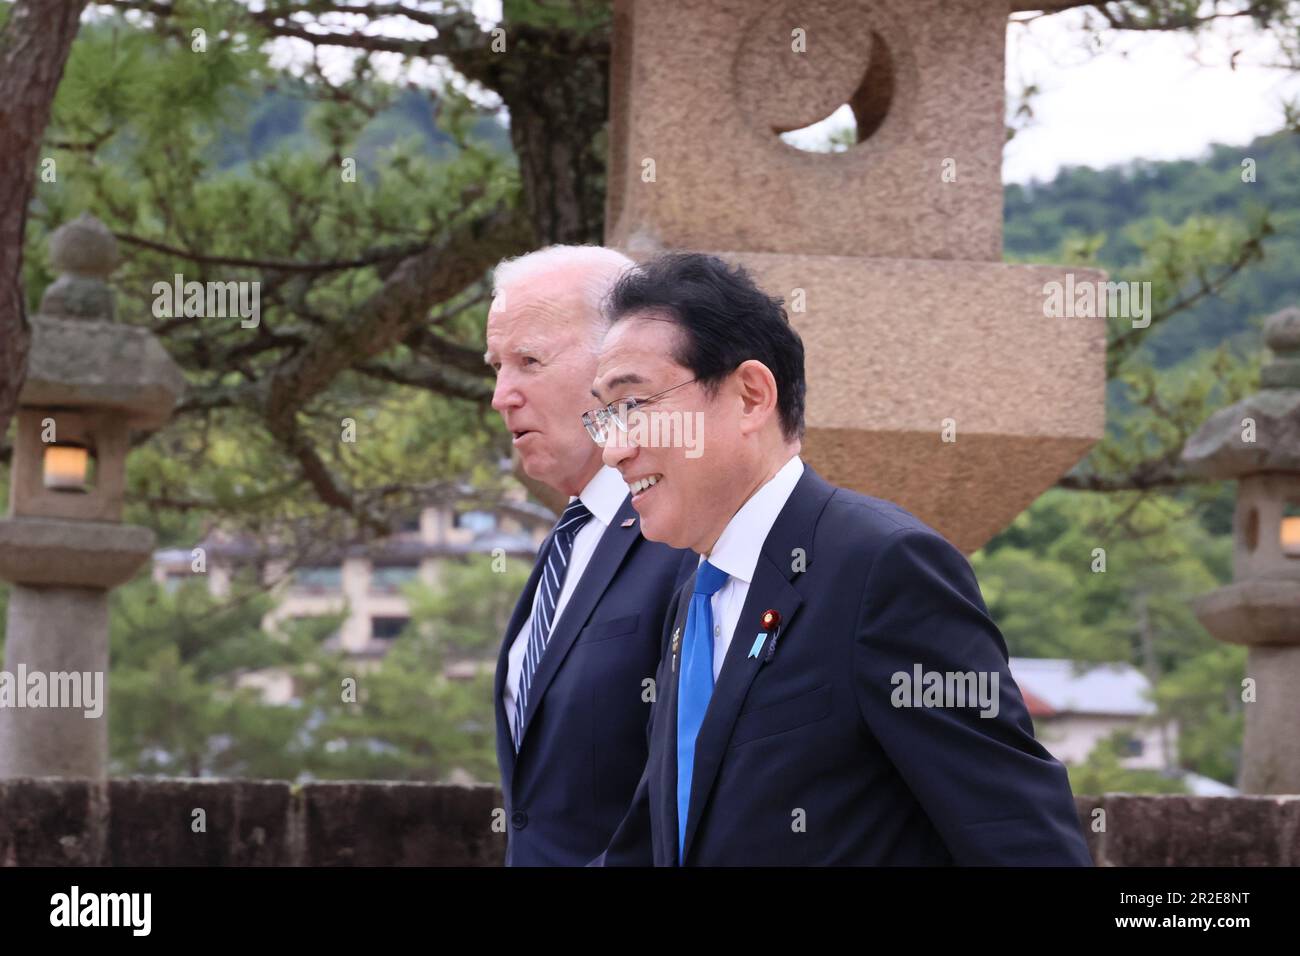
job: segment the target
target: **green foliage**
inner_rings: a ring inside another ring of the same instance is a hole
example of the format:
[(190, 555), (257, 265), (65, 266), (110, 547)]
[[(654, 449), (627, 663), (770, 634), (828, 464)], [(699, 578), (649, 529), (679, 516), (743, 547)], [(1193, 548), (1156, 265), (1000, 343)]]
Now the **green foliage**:
[[(984, 592), (1014, 654), (1130, 662), (1154, 677), (1159, 719), (1177, 722), (1179, 767), (1234, 784), (1241, 755), (1243, 650), (1213, 640), (1195, 620), (1187, 602), (1231, 580), (1231, 484), (1186, 484), (1179, 456), (1184, 443), (1212, 412), (1256, 390), (1262, 350), (1258, 327), (1268, 313), (1300, 301), (1300, 284), (1291, 265), (1300, 253), (1300, 150), (1296, 136), (1278, 133), (1240, 148), (1214, 146), (1204, 161), (1137, 163), (1109, 170), (1065, 169), (1049, 184), (1007, 187), (1005, 244), (1010, 258), (1103, 266), (1114, 280), (1152, 282), (1153, 324), (1142, 331), (1121, 317), (1110, 320), (1107, 436), (1073, 472), (1066, 484), (1108, 493), (1048, 492), (974, 558)], [(1167, 792), (1169, 779), (1120, 769), (1116, 755), (1104, 749), (1071, 775), (1077, 792), (1116, 790)], [(1106, 572), (1093, 571), (1095, 548), (1106, 549)], [(1242, 175), (1247, 158), (1259, 171), (1255, 182)]]
[(304, 716), (299, 710), (264, 703), (258, 690), (238, 685), (241, 676), (272, 667), (302, 668), (316, 656), (319, 639), (338, 622), (327, 617), (295, 623), (276, 635), (262, 629), (262, 619), (273, 603), (267, 595), (252, 591), (224, 601), (212, 597), (203, 578), (197, 575), (172, 590), (142, 576), (112, 594), (110, 643), (110, 751), (113, 773), (270, 778), (292, 776), (310, 757), (300, 740)]
[(1181, 764), (1222, 782), (1234, 783), (1241, 756), (1241, 743), (1244, 731), (1244, 705), (1241, 698), (1241, 682), (1245, 675), (1247, 649), (1240, 645), (1217, 644), (1178, 663), (1157, 686), (1155, 696), (1161, 712), (1177, 721), (1179, 728), (1179, 759)]
[(1146, 599), (1162, 666), (1172, 666), (1186, 654), (1216, 646), (1192, 619), (1185, 600), (1225, 583), (1230, 544), (1226, 537), (1210, 535), (1195, 519), (1195, 509), (1168, 496), (1082, 494), (1055, 490), (1044, 494), (1005, 531), (972, 558), (986, 599), (1014, 655), (1099, 661), (1136, 659), (1138, 651), (1136, 601)]
[[(192, 543), (201, 515), (219, 516), (246, 528), (311, 523), (318, 529), (339, 527), (285, 444), (267, 433), (264, 388), (269, 377), (306, 344), (349, 324), (392, 269), (397, 256), (436, 242), (446, 231), (513, 197), (519, 188), (512, 155), (501, 152), (503, 128), (452, 91), (437, 99), (383, 83), (363, 64), (351, 79), (335, 87), (271, 68), (259, 37), (220, 30), (220, 12), (196, 4), (184, 30), (144, 30), (115, 16), (84, 26), (74, 46), (48, 135), (57, 163), (57, 181), (41, 184), (26, 236), (25, 281), (31, 310), (53, 277), (46, 259), (48, 231), (88, 210), (120, 234), (126, 262), (113, 277), (119, 321), (151, 327), (187, 374), (189, 408), (132, 455), (127, 520), (153, 527), (164, 543)], [(298, 432), (321, 454), (335, 479), (385, 517), (407, 511), (438, 482), (476, 480), (491, 494), (500, 457), (509, 453), (503, 430), (484, 403), (352, 371), (335, 378), (296, 415)], [(259, 282), (260, 325), (246, 329), (237, 316), (173, 316), (158, 294), (179, 273), (186, 281)], [(486, 295), (476, 286), (445, 302), (427, 326), (444, 339), (481, 354)], [(384, 359), (397, 368), (420, 358), (404, 343)], [(207, 23), (207, 51), (193, 51), (188, 29)], [(345, 418), (358, 423), (355, 444), (339, 441)], [(345, 161), (356, 161), (355, 181), (345, 174)]]
[[(495, 573), (489, 556), (478, 555), (463, 563), (448, 561), (442, 566), (440, 583), (433, 589), (414, 584), (406, 588), (412, 611), (410, 624), (379, 663), (363, 672), (343, 661), (318, 674), (305, 700), (322, 719), (313, 736), (323, 742), (309, 770), (322, 778), (359, 779), (446, 780), (455, 771), (483, 781), (496, 780), (495, 719), (492, 689), (495, 655), (517, 597), (526, 582), (529, 568), (519, 561), (507, 562), (505, 573)], [(355, 702), (339, 693), (348, 678), (356, 682)], [(462, 676), (451, 676), (448, 668), (457, 665)]]
[(1239, 689), (1244, 658), (1219, 644), (1196, 622), (1188, 601), (1230, 580), (1231, 542), (1227, 535), (1209, 532), (1197, 518), (1198, 507), (1194, 495), (1185, 500), (1170, 495), (1088, 494), (1055, 490), (1044, 495), (971, 560), (986, 600), (1013, 656), (1127, 662), (1156, 677), (1155, 696), (1161, 717), (1179, 721), (1179, 765), (1231, 785), (1240, 749), (1240, 700), (1233, 704), (1232, 692)]
[[(288, 449), (266, 429), (264, 383), (287, 359), (331, 329), (347, 326), (403, 255), (437, 242), (450, 228), (516, 196), (518, 182), (503, 125), (451, 90), (435, 96), (383, 83), (363, 60), (352, 78), (334, 85), (271, 67), (258, 35), (228, 32), (225, 4), (179, 0), (177, 18), (146, 30), (117, 15), (86, 23), (75, 42), (47, 136), (58, 165), (56, 181), (40, 183), (26, 234), (25, 279), (30, 309), (53, 279), (45, 245), (50, 229), (90, 210), (118, 233), (126, 260), (114, 275), (118, 320), (152, 328), (188, 375), (190, 408), (134, 450), (128, 464), (126, 521), (154, 529), (162, 546), (191, 547), (214, 526), (276, 537), (298, 555), (356, 535), (356, 527), (320, 502)], [(113, 772), (294, 778), (338, 775), (434, 777), (458, 768), (490, 780), (494, 766), (490, 686), (445, 677), (444, 664), (501, 639), (501, 601), (514, 601), (520, 575), (494, 575), (476, 591), (452, 568), (447, 579), (463, 592), (455, 614), (434, 595), (416, 595), (422, 627), (399, 642), (378, 673), (359, 674), (365, 710), (339, 710), (339, 681), (357, 668), (319, 646), (338, 619), (287, 622), (273, 635), (260, 627), (275, 598), (251, 588), (217, 600), (198, 577), (172, 592), (142, 577), (113, 594), (110, 729)], [(508, 450), (500, 424), (486, 404), (350, 370), (334, 378), (296, 417), (296, 425), (333, 473), (389, 515), (408, 514), (448, 483), (468, 482), (489, 499), (502, 483), (497, 462)], [(159, 303), (156, 288), (180, 273), (186, 280), (261, 283), (261, 325), (244, 329), (236, 317), (174, 315)], [(443, 340), (481, 355), (487, 297), (478, 284), (442, 303), (426, 326)], [(271, 706), (244, 680), (267, 671), (282, 673), (304, 690), (301, 707)], [(406, 342), (384, 356), (397, 368), (421, 358)], [(206, 51), (193, 50), (190, 29), (207, 29)], [(333, 742), (350, 737), (372, 743), (341, 753)], [(358, 753), (400, 752), (368, 764)], [(344, 175), (344, 160), (356, 160), (355, 180)], [(315, 707), (326, 687), (334, 709)], [(355, 441), (340, 440), (346, 422), (355, 428)]]
[[(1280, 132), (1241, 146), (1213, 145), (1204, 158), (1173, 161), (1140, 160), (1103, 170), (1064, 167), (1050, 183), (1012, 184), (1005, 188), (1004, 248), (1009, 259), (1079, 263), (1091, 260), (1126, 279), (1160, 282), (1169, 276), (1166, 266), (1179, 265), (1186, 278), (1194, 280), (1196, 267), (1215, 268), (1231, 258), (1231, 247), (1238, 244), (1267, 209), (1271, 232), (1262, 239), (1263, 259), (1251, 265), (1249, 273), (1217, 295), (1199, 301), (1150, 337), (1147, 347), (1154, 365), (1163, 369), (1234, 338), (1255, 336), (1257, 319), (1295, 303), (1300, 293), (1293, 264), (1300, 259), (1300, 146), (1294, 133)], [(1255, 162), (1255, 182), (1243, 181), (1243, 161)], [(1094, 254), (1085, 260), (1077, 254), (1091, 242)]]
[(512, 27), (527, 26), (561, 28), (567, 31), (580, 34), (607, 27), (609, 23), (613, 4), (599, 0), (526, 0), (503, 0), (503, 12), (505, 19)]
[(1108, 738), (1097, 745), (1084, 763), (1068, 768), (1071, 788), (1075, 794), (1099, 795), (1105, 793), (1156, 793), (1177, 794), (1189, 792), (1187, 787), (1180, 779), (1152, 770), (1133, 769), (1122, 766), (1124, 740), (1129, 735), (1124, 731), (1117, 731)]
[[(129, 464), (126, 520), (154, 528), (162, 546), (190, 547), (216, 524), (309, 545), (352, 540), (357, 529), (324, 506), (289, 450), (266, 429), (266, 381), (309, 344), (350, 325), (401, 258), (381, 253), (426, 247), (487, 209), (519, 204), (518, 167), (502, 123), (452, 90), (421, 91), (382, 82), (364, 57), (342, 82), (272, 66), (259, 34), (227, 30), (237, 0), (173, 0), (177, 14), (146, 29), (114, 14), (85, 25), (73, 48), (47, 137), (59, 179), (40, 184), (25, 238), (25, 282), (30, 310), (52, 278), (45, 245), (49, 230), (88, 210), (121, 235), (126, 261), (114, 276), (120, 321), (152, 327), (186, 372), (191, 390), (178, 420), (135, 450)], [(1100, 265), (1116, 279), (1152, 282), (1157, 316), (1147, 332), (1113, 320), (1106, 438), (1072, 476), (1105, 490), (1135, 476), (1152, 479), (1144, 491), (1047, 493), (972, 560), (1013, 655), (1127, 661), (1155, 675), (1159, 714), (1179, 722), (1179, 765), (1230, 783), (1240, 756), (1244, 653), (1213, 641), (1194, 620), (1186, 601), (1229, 580), (1231, 487), (1168, 484), (1183, 441), (1211, 412), (1253, 389), (1259, 362), (1258, 322), (1267, 313), (1300, 300), (1300, 149), (1294, 136), (1278, 133), (1242, 147), (1214, 146), (1203, 160), (1134, 163), (1113, 170), (1065, 169), (1050, 183), (1006, 188), (1005, 250), (1011, 260)], [(364, 666), (321, 650), (332, 619), (291, 623), (273, 636), (260, 628), (274, 598), (254, 593), (217, 600), (195, 580), (172, 593), (141, 577), (114, 595), (110, 727), (114, 773), (442, 779), (457, 771), (494, 779), (491, 658), (527, 569), (500, 575), (476, 560), (448, 567), (437, 590), (412, 589), (413, 622), (382, 661)], [(490, 497), (509, 444), (479, 389), (411, 383), (371, 367), (339, 373), (294, 416), (294, 425), (332, 473), (384, 513), (408, 513), (442, 483), (467, 481)], [(486, 291), (477, 283), (432, 309), (424, 326), (439, 347), (408, 339), (382, 356), (395, 369), (432, 366), (462, 386), (469, 375), (441, 352), (481, 353)], [(259, 281), (262, 293), (261, 326), (246, 329), (229, 317), (194, 318), (155, 312), (155, 284), (179, 273), (189, 280)], [(609, 4), (506, 0), (512, 30), (607, 31)], [(1123, 770), (1114, 743), (1071, 772), (1077, 792), (1179, 789), (1163, 775)], [(267, 706), (240, 679), (268, 667), (290, 674), (302, 691), (298, 707)], [(1133, 17), (1179, 16), (1194, 5), (1112, 4)], [(448, 677), (449, 664), (483, 666), (477, 677)], [(190, 30), (201, 25), (209, 34), (205, 53), (194, 52)], [(357, 703), (339, 699), (346, 678), (357, 683)], [(1258, 179), (1244, 182), (1242, 159), (1254, 160)], [(338, 440), (348, 419), (355, 423), (356, 443)], [(1106, 572), (1093, 571), (1096, 548), (1106, 549)], [(340, 174), (348, 159), (356, 162), (355, 183)]]
[[(110, 736), (113, 773), (301, 779), (375, 779), (444, 780), (454, 773), (483, 781), (495, 780), (495, 719), (491, 694), (495, 652), (529, 570), (524, 561), (508, 561), (504, 573), (494, 572), (491, 556), (477, 556), (464, 562), (447, 561), (436, 588), (410, 584), (411, 623), (380, 662), (357, 661), (323, 649), (322, 640), (339, 626), (342, 615), (282, 622), (268, 631), (261, 624), (274, 601), (256, 590), (215, 599), (198, 575), (171, 589), (142, 576), (114, 593), (112, 611)], [(291, 705), (266, 704), (250, 678), (278, 676), (292, 680), (298, 696)], [(341, 692), (350, 685), (357, 689), (353, 697)]]

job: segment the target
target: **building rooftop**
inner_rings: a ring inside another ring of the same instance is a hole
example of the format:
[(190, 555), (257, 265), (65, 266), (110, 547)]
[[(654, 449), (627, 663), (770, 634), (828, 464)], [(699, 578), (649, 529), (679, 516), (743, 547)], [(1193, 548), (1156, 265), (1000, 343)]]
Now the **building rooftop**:
[[(1012, 657), (1009, 662), (1012, 675), (1022, 692), (1032, 715), (1087, 714), (1125, 716), (1150, 716), (1156, 713), (1156, 706), (1150, 699), (1150, 683), (1144, 675), (1130, 664), (1085, 662), (1057, 659)], [(1034, 706), (1048, 709), (1035, 711)]]

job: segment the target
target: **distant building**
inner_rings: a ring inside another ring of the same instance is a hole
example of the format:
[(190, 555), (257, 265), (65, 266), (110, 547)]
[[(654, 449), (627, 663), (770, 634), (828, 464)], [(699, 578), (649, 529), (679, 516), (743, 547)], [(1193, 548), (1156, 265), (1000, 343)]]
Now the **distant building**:
[(1165, 770), (1176, 766), (1177, 730), (1176, 721), (1158, 721), (1156, 707), (1150, 696), (1151, 686), (1145, 675), (1129, 664), (1078, 662), (1068, 660), (1012, 657), (1009, 662), (1012, 675), (1022, 692), (1035, 727), (1036, 736), (1057, 759), (1066, 764), (1082, 764), (1098, 743), (1118, 730), (1124, 732), (1127, 754), (1120, 763), (1131, 769)]
[[(447, 504), (425, 508), (390, 537), (371, 544), (346, 545), (316, 553), (311, 562), (292, 567), (259, 540), (214, 532), (202, 541), (210, 592), (216, 595), (228, 594), (233, 577), (242, 570), (259, 574), (277, 599), (277, 605), (263, 620), (263, 627), (271, 631), (281, 621), (346, 613), (342, 626), (324, 643), (363, 665), (381, 659), (410, 619), (410, 608), (401, 586), (413, 580), (435, 588), (446, 562), (477, 554), (503, 553), (508, 558), (526, 559), (530, 566), (556, 517), (546, 508), (527, 501), (522, 493), (489, 511)], [(165, 586), (193, 578), (193, 551), (167, 548), (154, 553), (153, 579)], [(245, 674), (240, 685), (260, 687), (270, 702), (286, 702), (295, 696), (289, 675), (276, 670)], [(478, 662), (463, 662), (449, 669), (450, 676), (471, 676), (479, 668)]]
[(1239, 789), (1177, 766), (1178, 725), (1174, 720), (1161, 721), (1150, 693), (1151, 684), (1144, 674), (1129, 664), (1081, 662), (1067, 660), (1011, 657), (1009, 662), (1012, 675), (1021, 691), (1040, 743), (1065, 765), (1083, 764), (1097, 744), (1119, 730), (1127, 753), (1119, 762), (1128, 769), (1156, 771), (1181, 780), (1191, 794), (1201, 796), (1229, 796), (1239, 794)]

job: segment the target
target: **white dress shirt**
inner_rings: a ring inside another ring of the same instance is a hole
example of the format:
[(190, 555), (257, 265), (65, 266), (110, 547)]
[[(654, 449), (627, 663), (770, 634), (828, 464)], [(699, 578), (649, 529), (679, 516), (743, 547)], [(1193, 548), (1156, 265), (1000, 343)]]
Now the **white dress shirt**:
[[(630, 490), (618, 470), (604, 465), (577, 496), (592, 514), (576, 534), (560, 594), (553, 614), (552, 635), (561, 622), (561, 616), (585, 570), (604, 532), (613, 521)], [(521, 679), (532, 615), (540, 598), (540, 586), (535, 589), (533, 607), (516, 637), (508, 653), (508, 665), (503, 700), (512, 735), (515, 731), (515, 702)]]
[[(796, 454), (745, 502), (722, 531), (707, 559), (714, 566), (729, 575), (728, 581), (711, 597), (711, 607), (714, 624), (713, 673), (716, 682), (743, 609), (761, 550), (772, 527), (803, 473), (804, 464)], [(760, 623), (755, 619), (749, 639), (761, 631)]]

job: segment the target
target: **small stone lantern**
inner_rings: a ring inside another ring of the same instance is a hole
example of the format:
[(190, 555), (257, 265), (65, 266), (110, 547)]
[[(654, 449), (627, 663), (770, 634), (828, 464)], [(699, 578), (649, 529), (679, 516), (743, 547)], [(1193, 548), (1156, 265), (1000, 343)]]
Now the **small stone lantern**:
[(1255, 681), (1255, 699), (1247, 701), (1240, 788), (1247, 793), (1300, 793), (1300, 699), (1294, 691), (1300, 683), (1300, 309), (1290, 308), (1271, 316), (1265, 323), (1265, 340), (1274, 353), (1274, 361), (1262, 370), (1260, 392), (1212, 415), (1183, 448), (1183, 459), (1192, 473), (1208, 479), (1237, 479), (1238, 493), (1234, 521), (1234, 582), (1192, 602), (1199, 621), (1218, 640), (1249, 646), (1247, 675)]
[(106, 281), (118, 261), (116, 242), (103, 223), (85, 214), (50, 236), (51, 262), (61, 275), (45, 292), (38, 315), (31, 317), (32, 339), (25, 382), (19, 398), (10, 485), (10, 517), (0, 521), (0, 578), (11, 583), (0, 697), (0, 778), (31, 776), (105, 777), (107, 757), (108, 590), (129, 580), (151, 555), (155, 539), (150, 529), (120, 525), (130, 432), (155, 430), (168, 420), (185, 384), (181, 370), (147, 329), (114, 323), (112, 293)]

